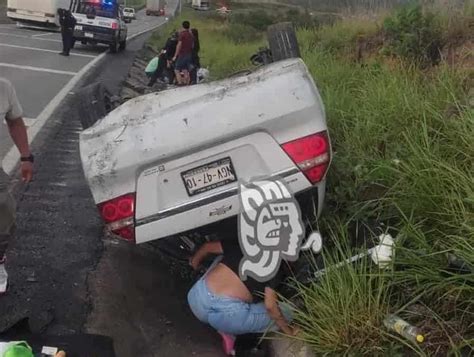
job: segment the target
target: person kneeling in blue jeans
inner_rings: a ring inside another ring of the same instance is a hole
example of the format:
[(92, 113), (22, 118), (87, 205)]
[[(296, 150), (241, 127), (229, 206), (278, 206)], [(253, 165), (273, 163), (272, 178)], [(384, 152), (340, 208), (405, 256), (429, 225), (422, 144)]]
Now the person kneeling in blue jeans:
[(274, 278), (264, 283), (259, 282), (249, 277), (243, 282), (239, 276), (239, 265), (243, 256), (237, 238), (205, 243), (190, 260), (191, 266), (197, 270), (203, 260), (210, 254), (220, 255), (206, 273), (191, 289), (188, 294), (188, 303), (195, 316), (202, 322), (210, 325), (222, 336), (224, 349), (227, 355), (233, 354), (235, 338), (238, 335), (280, 330), (286, 334), (295, 335), (297, 330), (290, 326), (292, 319), (291, 311), (288, 305), (279, 302), (275, 288), (281, 281), (283, 273), (282, 268)]

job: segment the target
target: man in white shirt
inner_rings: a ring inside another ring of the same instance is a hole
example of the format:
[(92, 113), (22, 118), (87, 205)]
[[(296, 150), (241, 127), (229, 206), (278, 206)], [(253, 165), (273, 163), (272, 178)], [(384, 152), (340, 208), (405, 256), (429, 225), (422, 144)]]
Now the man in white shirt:
[[(13, 141), (21, 154), (21, 175), (24, 182), (27, 183), (31, 181), (33, 173), (33, 157), (30, 151), (26, 127), (22, 118), (22, 109), (17, 98), (15, 90), (11, 83), (4, 78), (0, 78), (0, 132), (7, 129)], [(0, 166), (0, 295), (6, 292), (8, 285), (8, 275), (5, 266), (6, 257), (5, 254), (15, 226), (15, 202), (8, 189), (9, 183), (9, 177)], [(3, 160), (3, 156), (0, 155), (0, 164)], [(2, 122), (5, 121), (6, 125)]]

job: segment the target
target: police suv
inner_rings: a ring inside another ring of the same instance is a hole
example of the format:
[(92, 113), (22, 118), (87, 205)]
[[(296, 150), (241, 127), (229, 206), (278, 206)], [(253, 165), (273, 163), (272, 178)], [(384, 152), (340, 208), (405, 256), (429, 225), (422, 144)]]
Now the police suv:
[(74, 12), (73, 14), (77, 21), (74, 32), (74, 40), (79, 41), (83, 44), (96, 44), (101, 43), (109, 45), (111, 53), (115, 53), (118, 50), (123, 50), (126, 48), (127, 34), (128, 30), (120, 7), (116, 0), (76, 0), (74, 6)]

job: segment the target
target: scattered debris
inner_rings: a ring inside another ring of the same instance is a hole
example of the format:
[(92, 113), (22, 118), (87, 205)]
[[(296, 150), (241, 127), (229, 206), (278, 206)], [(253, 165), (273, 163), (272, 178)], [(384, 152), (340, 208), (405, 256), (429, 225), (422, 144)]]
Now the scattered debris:
[(421, 332), (417, 327), (411, 325), (399, 317), (395, 315), (389, 315), (384, 320), (384, 324), (387, 329), (394, 331), (408, 340), (416, 344), (419, 343), (423, 343), (425, 339), (424, 335)]
[(33, 273), (27, 278), (27, 282), (31, 283), (35, 283), (38, 282), (38, 278), (37, 280), (35, 272), (31, 272)]
[(308, 345), (301, 341), (291, 339), (286, 337), (282, 337), (278, 336), (278, 338), (272, 339), (269, 345), (270, 355), (276, 357), (313, 357), (314, 354), (311, 349)]

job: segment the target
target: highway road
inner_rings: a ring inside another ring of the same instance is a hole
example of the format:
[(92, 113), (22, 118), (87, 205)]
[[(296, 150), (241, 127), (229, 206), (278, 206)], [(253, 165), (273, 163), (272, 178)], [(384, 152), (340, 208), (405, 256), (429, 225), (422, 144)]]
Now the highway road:
[[(150, 246), (134, 246), (103, 238), (103, 226), (83, 175), (79, 153), (80, 113), (77, 109), (83, 99), (79, 93), (84, 86), (98, 82), (106, 84), (114, 93), (119, 92), (136, 55), (140, 53), (149, 34), (138, 36), (131, 41), (124, 52), (115, 55), (106, 53), (106, 48), (77, 47), (69, 59), (58, 55), (61, 43), (59, 34), (0, 25), (0, 75), (9, 78), (16, 86), (25, 110), (30, 134), (38, 134), (32, 144), (32, 151), (36, 155), (34, 180), (27, 186), (17, 182), (18, 173), (12, 174), (12, 190), (17, 202), (17, 230), (8, 252), (9, 292), (0, 298), (0, 340), (28, 339), (28, 333), (41, 334), (42, 338), (70, 335), (79, 337), (86, 333), (111, 337), (117, 356), (180, 356), (223, 357), (219, 335), (210, 327), (203, 324), (192, 314), (187, 301), (187, 293), (195, 281), (187, 265), (179, 264)], [(144, 18), (141, 13), (130, 29), (131, 36), (163, 23), (164, 18)], [(63, 341), (52, 344), (65, 347), (80, 356), (91, 355), (73, 351), (69, 343)], [(97, 342), (80, 347), (97, 348), (103, 345)], [(7, 166), (13, 167), (7, 156)]]
[[(29, 128), (31, 139), (35, 137), (52, 113), (61, 103), (72, 88), (85, 74), (101, 60), (107, 56), (121, 56), (120, 52), (116, 54), (109, 54), (107, 46), (83, 46), (78, 42), (70, 57), (64, 57), (58, 55), (62, 48), (61, 35), (56, 32), (19, 27), (15, 24), (0, 24), (0, 76), (9, 79), (15, 87), (24, 111), (25, 122)], [(167, 21), (167, 17), (146, 16), (143, 10), (137, 13), (137, 19), (129, 25), (129, 39), (133, 39), (137, 35), (155, 28)], [(12, 170), (18, 158), (15, 151), (11, 149), (13, 144), (6, 134), (5, 137), (0, 137), (0, 158), (7, 154), (3, 163), (4, 170), (8, 172)], [(176, 1), (169, 1), (167, 10), (176, 8)], [(0, 125), (5, 125), (4, 121)]]

